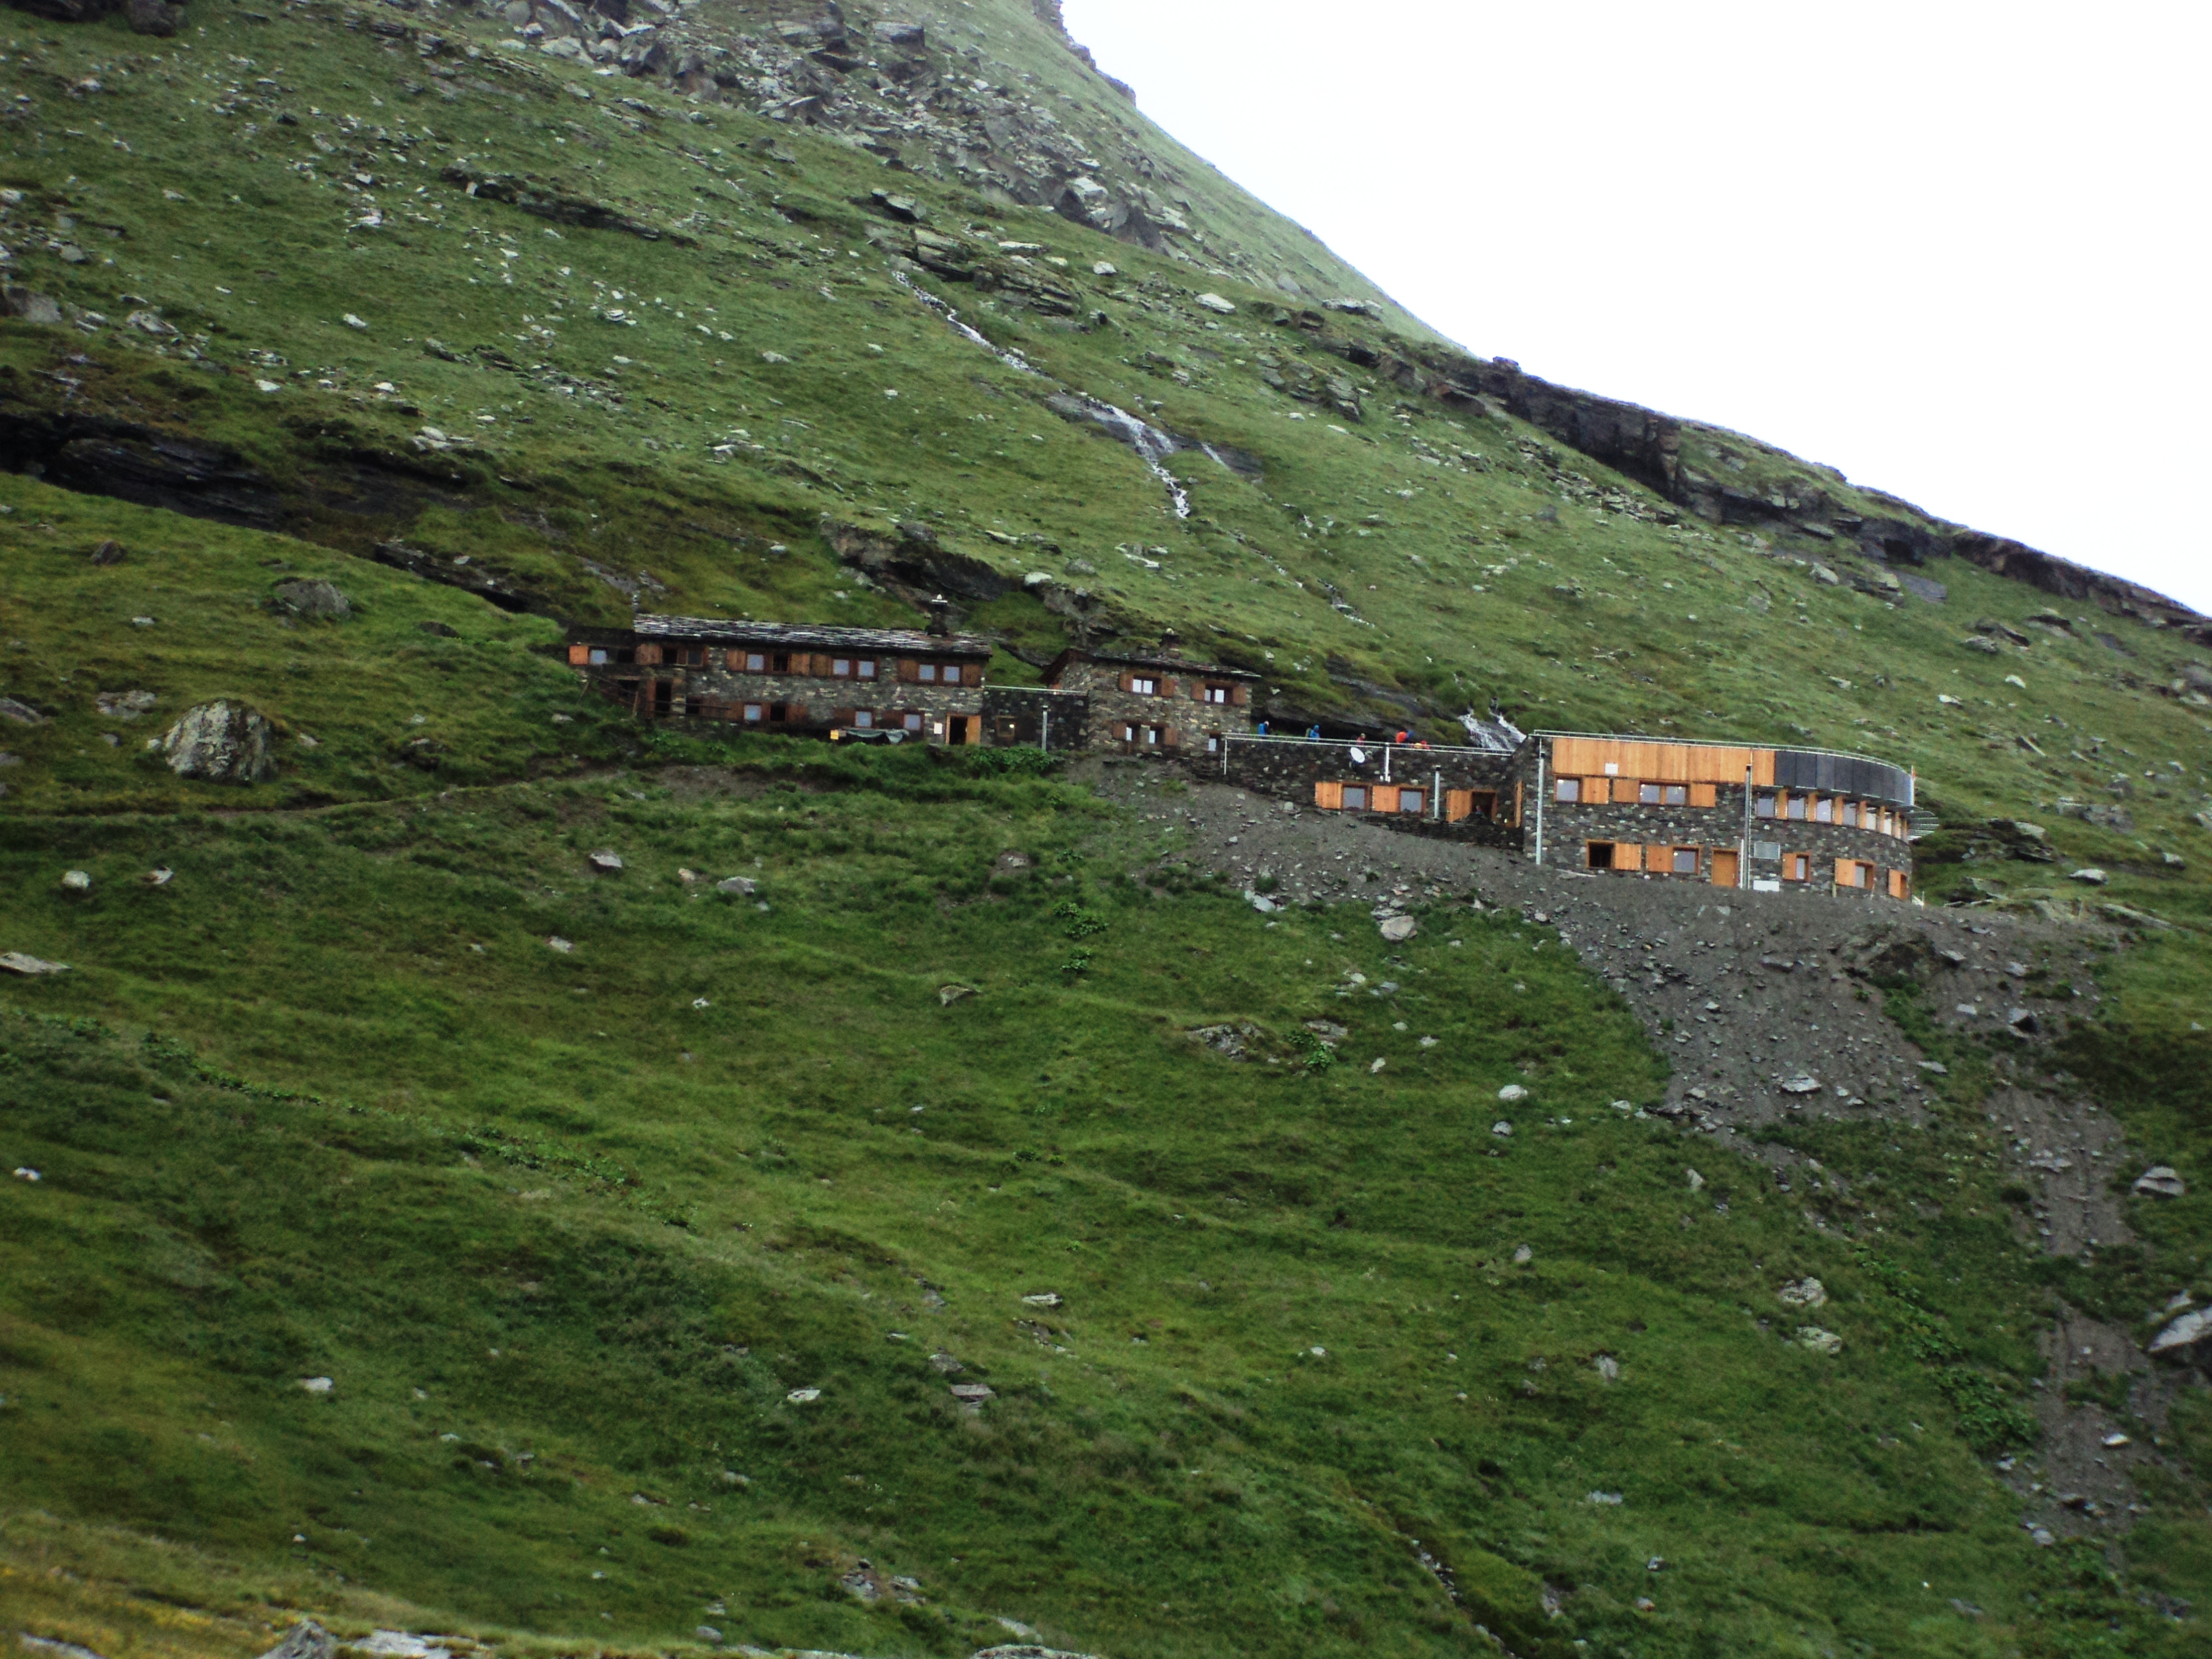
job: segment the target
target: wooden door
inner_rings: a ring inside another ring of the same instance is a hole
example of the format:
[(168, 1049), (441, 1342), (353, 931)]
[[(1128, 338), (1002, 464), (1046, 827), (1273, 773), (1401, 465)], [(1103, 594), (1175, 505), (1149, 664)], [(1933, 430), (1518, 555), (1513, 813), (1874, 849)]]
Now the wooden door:
[(1713, 884), (1730, 888), (1737, 886), (1740, 881), (1740, 854), (1735, 849), (1716, 849), (1712, 855), (1712, 867), (1711, 880)]

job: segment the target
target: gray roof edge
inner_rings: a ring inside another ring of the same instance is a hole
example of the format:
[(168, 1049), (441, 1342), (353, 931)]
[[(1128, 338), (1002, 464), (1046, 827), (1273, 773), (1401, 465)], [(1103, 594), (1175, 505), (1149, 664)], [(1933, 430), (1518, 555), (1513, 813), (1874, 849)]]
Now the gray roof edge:
[(641, 614), (633, 617), (629, 632), (651, 639), (694, 639), (733, 642), (836, 647), (988, 657), (995, 650), (995, 642), (981, 636), (962, 635), (935, 635), (921, 630), (873, 629), (830, 624), (786, 623)]

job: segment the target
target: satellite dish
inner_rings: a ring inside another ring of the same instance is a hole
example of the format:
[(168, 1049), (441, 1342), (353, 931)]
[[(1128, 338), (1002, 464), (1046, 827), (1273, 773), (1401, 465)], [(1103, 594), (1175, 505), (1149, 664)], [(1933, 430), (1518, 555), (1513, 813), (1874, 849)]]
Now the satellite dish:
[(1354, 744), (1349, 750), (1349, 757), (1354, 765), (1364, 765), (1367, 757), (1364, 749)]

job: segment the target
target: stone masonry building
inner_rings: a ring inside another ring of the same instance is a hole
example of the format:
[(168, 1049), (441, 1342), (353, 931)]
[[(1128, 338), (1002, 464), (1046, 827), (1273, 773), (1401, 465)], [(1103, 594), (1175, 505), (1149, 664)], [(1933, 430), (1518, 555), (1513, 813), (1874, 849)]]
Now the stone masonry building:
[(1529, 854), (1538, 863), (1612, 876), (1698, 881), (1765, 890), (1812, 888), (1910, 898), (1913, 868), (1910, 839), (1917, 779), (1911, 771), (1887, 763), (1833, 751), (1547, 732), (1536, 734), (1514, 760), (1515, 809)]
[(601, 691), (641, 715), (847, 740), (1034, 747), (1152, 757), (1316, 810), (1376, 817), (1404, 830), (1515, 848), (1540, 864), (1611, 879), (1695, 881), (1720, 887), (1911, 897), (1915, 775), (1890, 763), (1833, 751), (1636, 737), (1521, 732), (1501, 715), (1462, 718), (1468, 742), (1442, 746), (1401, 737), (1349, 742), (1255, 730), (1256, 672), (1184, 659), (1170, 637), (1152, 654), (1072, 647), (1046, 666), (1043, 686), (988, 684), (993, 641), (946, 629), (940, 604), (927, 632), (639, 615), (629, 629), (574, 631), (568, 660)]

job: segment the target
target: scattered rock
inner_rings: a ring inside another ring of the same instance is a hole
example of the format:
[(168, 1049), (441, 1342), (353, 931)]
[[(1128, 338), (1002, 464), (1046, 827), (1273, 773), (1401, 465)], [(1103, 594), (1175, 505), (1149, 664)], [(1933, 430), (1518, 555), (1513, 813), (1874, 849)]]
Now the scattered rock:
[(2212, 1310), (2197, 1310), (2185, 1314), (2167, 1325), (2150, 1343), (2148, 1352), (2156, 1354), (2189, 1346), (2212, 1335)]
[(1839, 1335), (1817, 1327), (1809, 1326), (1798, 1328), (1796, 1338), (1799, 1344), (1812, 1352), (1827, 1356), (1833, 1356), (1841, 1351), (1843, 1341)]
[(1501, 1103), (1510, 1104), (1517, 1103), (1528, 1098), (1528, 1091), (1522, 1085), (1512, 1084), (1504, 1086), (1498, 1091), (1496, 1098)]
[(816, 1402), (821, 1398), (822, 1390), (816, 1387), (803, 1387), (789, 1391), (787, 1395), (787, 1402), (797, 1405), (805, 1405)]
[(2170, 1166), (2160, 1165), (2148, 1169), (2132, 1183), (2131, 1190), (2137, 1194), (2176, 1198), (2185, 1197), (2187, 1189), (2184, 1179)]
[(1808, 1310), (1824, 1306), (1828, 1299), (1825, 1287), (1818, 1278), (1808, 1277), (1784, 1285), (1777, 1292), (1778, 1298), (1787, 1305)]
[(1808, 1074), (1801, 1073), (1779, 1082), (1777, 1086), (1781, 1092), (1795, 1096), (1803, 1096), (1819, 1092), (1821, 1085), (1818, 1079)]
[(1517, 1265), (1525, 1265), (1533, 1260), (1533, 1249), (1524, 1244), (1516, 1248), (1512, 1257), (1513, 1262)]
[(181, 7), (167, 3), (167, 0), (128, 0), (125, 9), (125, 21), (134, 33), (155, 38), (167, 38), (174, 35), (180, 26), (184, 15)]
[(99, 693), (94, 698), (96, 709), (103, 716), (121, 720), (136, 720), (155, 706), (157, 700), (155, 694), (144, 689), (126, 691)]
[(1513, 1127), (1510, 1121), (1502, 1120), (1493, 1122), (1492, 1132), (1494, 1136), (1504, 1138), (1510, 1138), (1513, 1133)]
[(51, 975), (69, 971), (69, 964), (44, 960), (21, 951), (0, 952), (0, 970), (27, 976)]
[(995, 1393), (988, 1384), (977, 1382), (949, 1384), (950, 1393), (964, 1405), (979, 1408), (984, 1401), (995, 1397)]
[(459, 638), (459, 631), (451, 625), (441, 621), (433, 620), (423, 620), (417, 623), (418, 629), (428, 635), (444, 638)]
[(212, 782), (254, 783), (272, 776), (277, 767), (272, 750), (273, 729), (265, 717), (240, 703), (224, 700), (196, 707), (185, 714), (161, 739), (161, 748), (171, 769), (179, 777)]
[(592, 852), (588, 855), (588, 860), (594, 870), (607, 873), (617, 873), (624, 869), (624, 862), (621, 856), (611, 849), (602, 848)]
[(274, 592), (276, 602), (284, 609), (299, 617), (311, 619), (337, 620), (349, 617), (352, 609), (349, 600), (336, 585), (325, 580), (296, 580), (280, 584)]
[(572, 954), (575, 948), (574, 943), (560, 936), (550, 936), (546, 940), (546, 946), (557, 953), (563, 954)]
[(1617, 1359), (1609, 1354), (1599, 1354), (1593, 1362), (1594, 1367), (1603, 1380), (1608, 1382), (1618, 1381), (1621, 1368)]
[(64, 872), (59, 884), (66, 890), (76, 891), (88, 891), (93, 884), (88, 872), (72, 869)]
[(1216, 294), (1206, 293), (1197, 296), (1196, 302), (1199, 306), (1211, 312), (1224, 315), (1234, 314), (1237, 308), (1234, 303)]
[(261, 1656), (261, 1659), (334, 1659), (337, 1645), (334, 1638), (313, 1620), (307, 1620), (295, 1625), (277, 1644)]
[(1701, 1173), (1692, 1168), (1687, 1168), (1685, 1172), (1690, 1189), (1693, 1194), (1702, 1190), (1706, 1182)]
[(1047, 1291), (1024, 1295), (1021, 1299), (1025, 1305), (1043, 1308), (1055, 1308), (1062, 1305), (1063, 1299), (1058, 1293)]
[(2100, 868), (2093, 867), (2085, 867), (2070, 872), (2069, 878), (2088, 885), (2101, 886), (2106, 884), (2109, 879), (2106, 872)]
[(0, 717), (21, 725), (34, 726), (45, 723), (46, 717), (27, 705), (12, 698), (0, 697)]
[(173, 872), (167, 867), (156, 867), (142, 877), (141, 880), (143, 884), (151, 887), (165, 886), (173, 878)]
[[(18, 1639), (25, 1649), (44, 1659), (104, 1659), (97, 1650), (66, 1641), (34, 1636), (27, 1632), (19, 1632)], [(26, 1173), (18, 1170), (17, 1175)]]
[(956, 983), (947, 983), (938, 988), (941, 1006), (949, 1006), (964, 998), (976, 994), (976, 988)]
[(10, 284), (0, 289), (0, 309), (4, 309), (6, 314), (28, 323), (42, 325), (59, 324), (64, 319), (58, 304), (51, 297)]
[(715, 890), (740, 897), (750, 897), (757, 892), (758, 884), (754, 878), (741, 876), (733, 876), (715, 884)]
[(316, 1376), (301, 1379), (298, 1385), (302, 1390), (312, 1395), (326, 1395), (333, 1391), (334, 1380), (328, 1376)]
[(695, 1627), (694, 1635), (696, 1639), (711, 1645), (719, 1645), (723, 1640), (722, 1632), (714, 1626), (703, 1624)]
[(1383, 940), (1389, 943), (1401, 943), (1415, 936), (1419, 930), (1418, 920), (1412, 915), (1395, 915), (1381, 921), (1379, 931)]
[(96, 567), (111, 567), (121, 563), (125, 556), (125, 549), (119, 542), (112, 538), (100, 542), (90, 553), (90, 562)]

